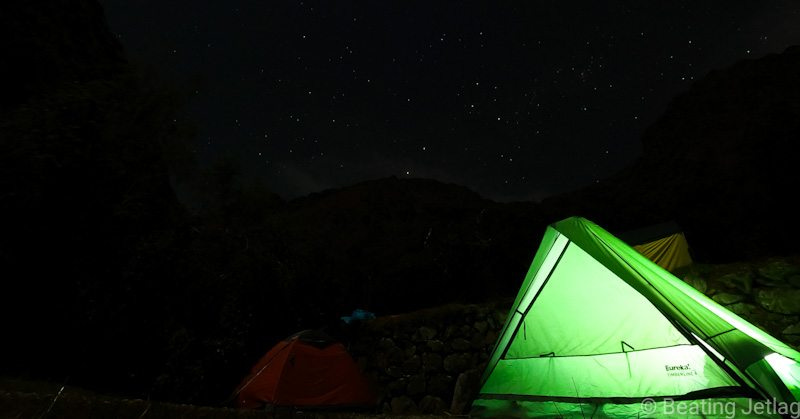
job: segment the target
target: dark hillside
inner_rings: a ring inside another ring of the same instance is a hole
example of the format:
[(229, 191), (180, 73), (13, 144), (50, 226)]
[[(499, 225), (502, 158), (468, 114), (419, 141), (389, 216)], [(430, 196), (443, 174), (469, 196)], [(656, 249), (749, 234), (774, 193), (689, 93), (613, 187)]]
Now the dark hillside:
[[(386, 178), (309, 196), (291, 202), (287, 213), (280, 217), (278, 223), (291, 240), (289, 245), (299, 259), (309, 263), (302, 275), (326, 297), (315, 305), (345, 309), (359, 304), (384, 313), (424, 307), (452, 301), (472, 301), (513, 292), (518, 276), (523, 275), (544, 225), (534, 204), (499, 204), (483, 198), (463, 187), (430, 180), (405, 180)], [(486, 282), (494, 284), (489, 290), (485, 286)], [(332, 296), (343, 298), (337, 302)]]
[(695, 83), (688, 92), (674, 99), (663, 116), (644, 133), (644, 154), (633, 166), (600, 184), (572, 193), (550, 198), (544, 204), (551, 219), (579, 213), (613, 229), (624, 230), (667, 220), (674, 220), (684, 227), (697, 257), (709, 261), (732, 261), (740, 259), (797, 252), (800, 248), (796, 238), (800, 229), (793, 220), (797, 206), (794, 194), (800, 177), (796, 169), (798, 144), (800, 140), (800, 47), (791, 47), (782, 53), (737, 63), (728, 68), (712, 72)]

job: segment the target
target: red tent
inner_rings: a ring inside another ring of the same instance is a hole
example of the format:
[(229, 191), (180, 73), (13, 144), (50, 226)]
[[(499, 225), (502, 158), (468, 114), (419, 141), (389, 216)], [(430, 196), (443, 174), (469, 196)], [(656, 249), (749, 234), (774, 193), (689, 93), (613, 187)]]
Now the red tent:
[(367, 381), (342, 344), (335, 341), (323, 333), (314, 331), (303, 331), (290, 337), (274, 346), (252, 369), (250, 374), (245, 378), (237, 391), (237, 406), (244, 408), (259, 408), (266, 405), (308, 407), (373, 406), (376, 402), (376, 398)]

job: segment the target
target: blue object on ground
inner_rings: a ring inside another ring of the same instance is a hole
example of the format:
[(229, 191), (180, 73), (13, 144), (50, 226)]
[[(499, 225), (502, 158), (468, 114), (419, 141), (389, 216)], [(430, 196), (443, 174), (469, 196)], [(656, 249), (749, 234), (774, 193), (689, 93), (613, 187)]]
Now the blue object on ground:
[(341, 318), (345, 323), (349, 324), (355, 321), (367, 320), (376, 318), (375, 314), (371, 312), (361, 309), (355, 309), (350, 316), (342, 316)]

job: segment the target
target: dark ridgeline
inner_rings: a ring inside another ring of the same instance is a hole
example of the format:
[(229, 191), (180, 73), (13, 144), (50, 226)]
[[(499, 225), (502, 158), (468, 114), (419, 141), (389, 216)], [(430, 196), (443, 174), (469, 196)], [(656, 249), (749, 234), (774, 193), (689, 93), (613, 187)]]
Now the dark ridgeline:
[(3, 64), (0, 124), (0, 254), (5, 288), (2, 304), (7, 326), (3, 339), (10, 352), (0, 367), (2, 374), (63, 382), (134, 396), (209, 404), (224, 400), (256, 359), (278, 340), (299, 330), (337, 324), (339, 317), (359, 307), (384, 315), (451, 302), (478, 302), (515, 294), (547, 223), (579, 213), (614, 232), (667, 220), (677, 220), (688, 236), (698, 261), (730, 260), (798, 251), (792, 219), (795, 179), (793, 146), (800, 133), (800, 56), (795, 49), (712, 73), (674, 101), (663, 118), (645, 133), (645, 154), (636, 164), (601, 184), (536, 203), (495, 203), (462, 187), (429, 180), (379, 179), (286, 202), (254, 182), (243, 181), (234, 162), (223, 159), (207, 169), (192, 168), (188, 147), (192, 130), (173, 123), (182, 95), (147, 77), (127, 63), (96, 1), (72, 2), (14, 2), (0, 6)]
[(662, 117), (645, 131), (643, 138), (643, 156), (630, 167), (611, 178), (582, 190), (548, 199), (543, 203), (548, 213), (559, 216), (570, 213), (581, 214), (613, 230), (621, 231), (669, 220), (677, 221), (685, 231), (698, 260), (709, 262), (727, 262), (763, 256), (796, 252), (800, 246), (797, 238), (800, 228), (794, 220), (797, 214), (796, 194), (800, 173), (797, 169), (797, 152), (800, 139), (800, 46), (789, 47), (782, 53), (739, 62), (727, 68), (714, 71), (695, 82), (690, 89), (673, 100)]

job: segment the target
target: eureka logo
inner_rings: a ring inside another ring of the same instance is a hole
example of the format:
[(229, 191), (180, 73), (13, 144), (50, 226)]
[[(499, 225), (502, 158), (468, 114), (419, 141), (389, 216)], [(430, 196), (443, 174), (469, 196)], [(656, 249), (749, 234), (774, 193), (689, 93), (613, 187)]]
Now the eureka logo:
[(677, 365), (665, 365), (665, 369), (667, 373), (667, 376), (674, 377), (679, 377), (694, 376), (698, 375), (696, 371), (688, 364), (679, 364)]

